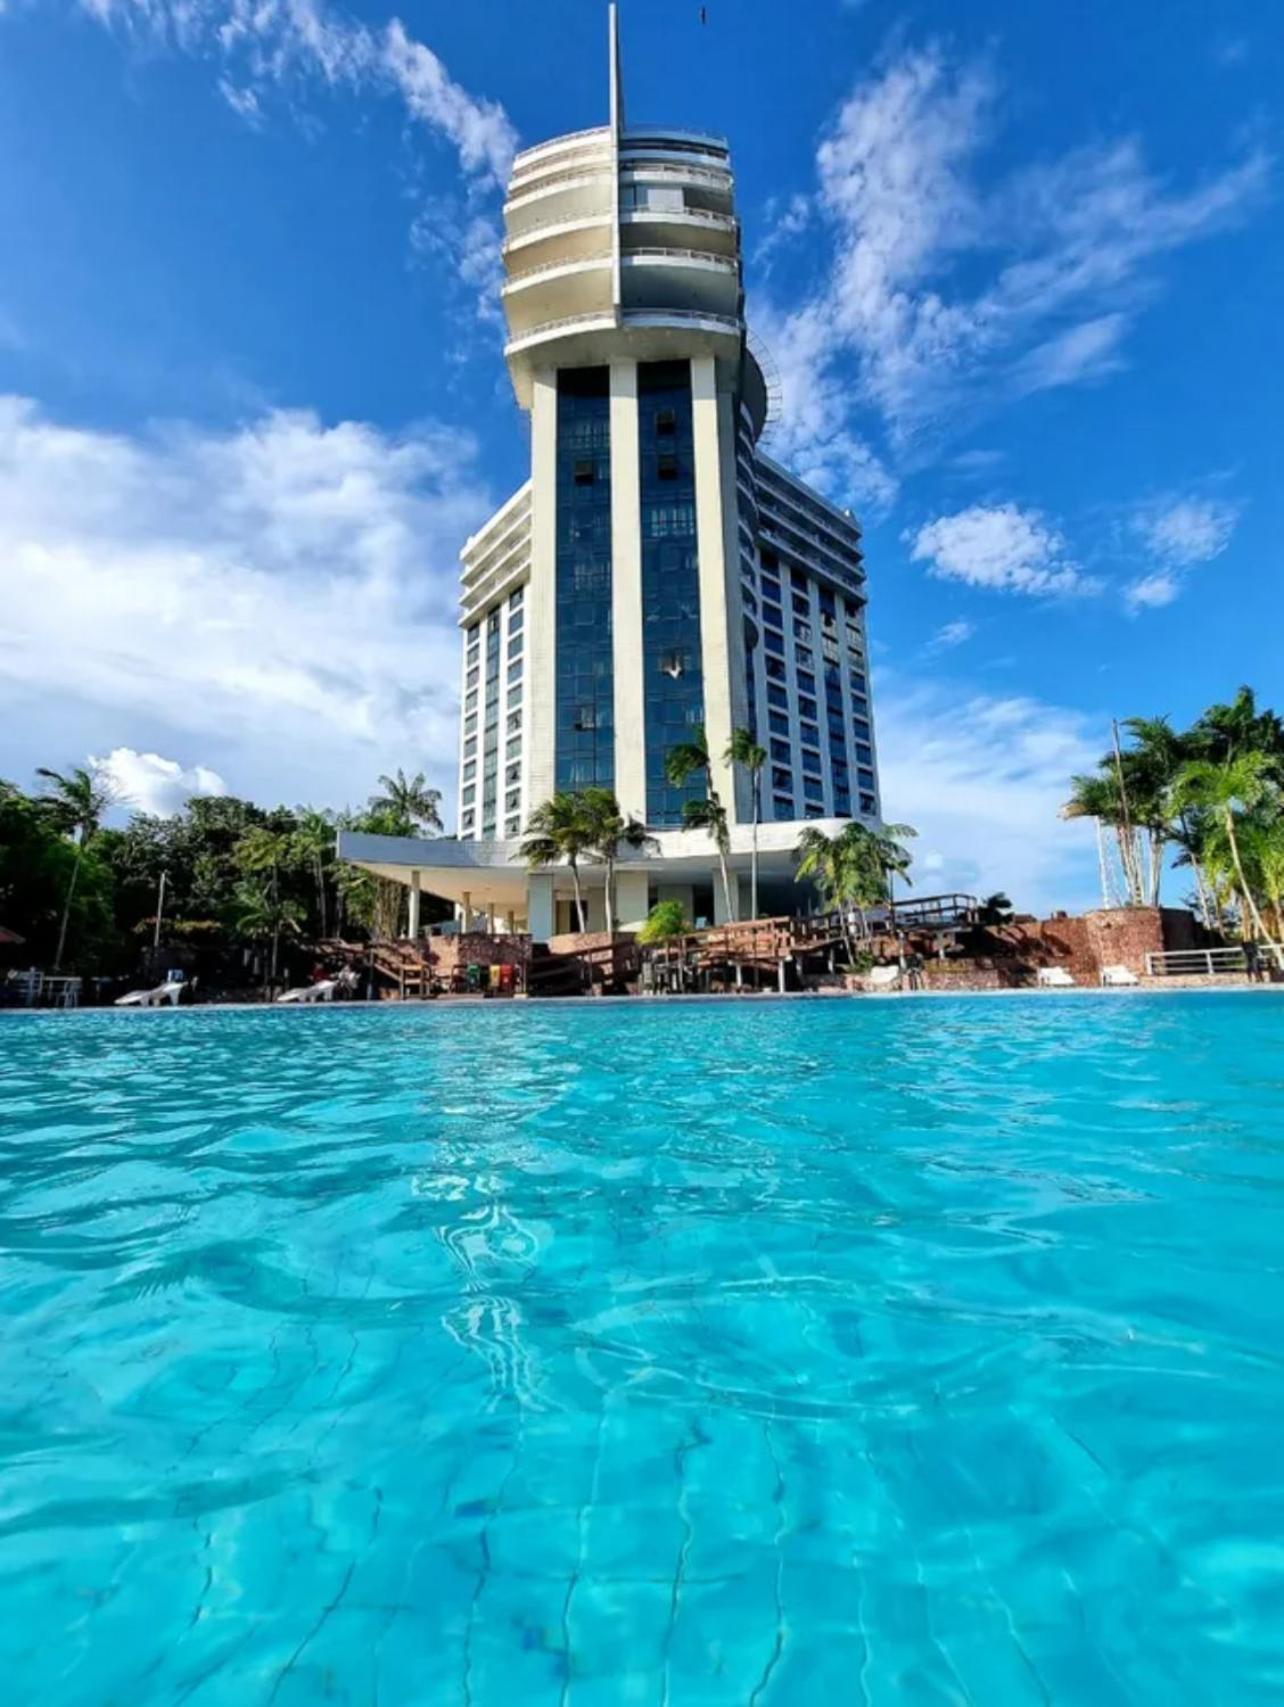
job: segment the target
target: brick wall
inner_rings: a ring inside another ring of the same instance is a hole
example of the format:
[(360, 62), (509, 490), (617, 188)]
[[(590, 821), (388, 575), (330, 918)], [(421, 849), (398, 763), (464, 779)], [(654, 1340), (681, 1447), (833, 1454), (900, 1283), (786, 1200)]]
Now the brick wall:
[(458, 969), (473, 965), (488, 967), (495, 965), (509, 965), (524, 968), (528, 965), (531, 954), (531, 938), (526, 935), (475, 933), (432, 936), (425, 943), (434, 975), (445, 982)]

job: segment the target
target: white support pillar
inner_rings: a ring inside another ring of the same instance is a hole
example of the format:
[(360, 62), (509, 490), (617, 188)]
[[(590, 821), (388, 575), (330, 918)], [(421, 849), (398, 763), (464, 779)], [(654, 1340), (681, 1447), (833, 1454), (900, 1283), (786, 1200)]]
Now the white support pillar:
[(461, 932), (466, 934), (469, 930), (471, 925), (471, 892), (463, 891), (462, 896), (460, 920), (461, 926)]
[(496, 908), (493, 902), (487, 903), (487, 933), (493, 937), (496, 933), (495, 929), (496, 923)]
[(547, 871), (533, 871), (528, 874), (527, 886), (528, 928), (533, 941), (545, 942), (556, 933), (553, 874)]
[(649, 874), (644, 871), (625, 871), (616, 872), (616, 910), (617, 928), (624, 930), (636, 929), (647, 917), (649, 910)]
[(715, 358), (697, 355), (691, 362), (697, 541), (699, 566), (700, 622), (706, 734), (711, 758), (710, 780), (733, 824), (738, 821), (732, 768), (723, 761), (734, 728), (731, 683), (731, 646), (741, 644), (740, 625), (732, 626), (732, 611), (740, 609), (737, 590), (732, 604), (732, 580), (738, 590), (738, 561), (733, 554), (728, 574), (727, 531), (735, 551), (737, 505), (734, 474), (727, 490), (722, 427), (730, 414), (720, 407)]
[(635, 360), (618, 360), (610, 365), (610, 459), (611, 475), (613, 683), (615, 791), (624, 816), (646, 817), (646, 778), (638, 390), (638, 366)]
[(409, 937), (413, 940), (418, 941), (420, 928), (421, 874), (417, 868), (411, 871), (409, 890), (408, 915)]
[(516, 915), (514, 910), (509, 909), (505, 916), (506, 931), (510, 935), (516, 934)]

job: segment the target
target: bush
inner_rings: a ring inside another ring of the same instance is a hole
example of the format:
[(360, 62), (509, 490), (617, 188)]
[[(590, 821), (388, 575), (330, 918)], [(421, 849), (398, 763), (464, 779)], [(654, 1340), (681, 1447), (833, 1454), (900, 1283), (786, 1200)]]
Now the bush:
[(691, 928), (680, 902), (675, 899), (656, 902), (638, 933), (638, 941), (646, 946), (686, 934)]

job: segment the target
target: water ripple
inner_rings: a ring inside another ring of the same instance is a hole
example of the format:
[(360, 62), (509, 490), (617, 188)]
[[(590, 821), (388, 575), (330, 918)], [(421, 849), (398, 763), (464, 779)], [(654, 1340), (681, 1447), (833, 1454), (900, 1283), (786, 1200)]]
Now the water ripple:
[(1279, 1229), (1284, 1208), (1284, 1002), (1199, 997), (925, 1003), (738, 1003), (6, 1016), (0, 1020), (0, 1465), (0, 1670), (14, 1699), (58, 1707), (337, 1703), (866, 1703), (1268, 1703), (1284, 1691), (1284, 1490), (1277, 1436), (1284, 1395)]

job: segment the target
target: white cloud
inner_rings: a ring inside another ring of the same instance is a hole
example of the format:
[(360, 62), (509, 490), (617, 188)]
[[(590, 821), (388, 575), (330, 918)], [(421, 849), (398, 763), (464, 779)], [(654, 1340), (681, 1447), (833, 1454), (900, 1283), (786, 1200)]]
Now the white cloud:
[(778, 418), (773, 420), (765, 447), (805, 480), (832, 496), (836, 503), (857, 505), (876, 514), (887, 511), (897, 495), (898, 482), (868, 443), (849, 426), (851, 406), (849, 389), (828, 362), (833, 342), (823, 316), (814, 307), (786, 316), (767, 308), (750, 320), (756, 334), (751, 346), (759, 352), (765, 349), (780, 381), (782, 407)]
[(398, 96), (410, 118), (455, 150), (463, 179), (463, 195), (451, 199), (448, 217), (439, 221), (437, 248), (450, 254), (461, 282), (482, 292), (485, 317), (493, 317), (494, 268), (478, 268), (477, 223), (484, 218), (488, 249), (498, 252), (499, 234), (493, 211), (493, 195), (506, 181), (518, 138), (501, 103), (471, 93), (451, 77), (442, 60), (395, 17), (381, 27), (352, 22), (331, 11), (319, 0), (80, 0), (84, 9), (102, 24), (199, 56), (212, 56), (228, 70), (216, 82), (223, 99), (250, 125), (261, 126), (269, 93), (312, 77), (328, 87), (389, 92)]
[(1007, 454), (1001, 450), (990, 448), (978, 448), (959, 454), (951, 459), (950, 466), (954, 469), (964, 473), (983, 473), (1002, 464)]
[(919, 892), (959, 891), (981, 895), (1006, 889), (1019, 909), (1045, 914), (1055, 907), (1077, 908), (1095, 902), (1095, 870), (1091, 834), (1085, 825), (1059, 821), (1057, 811), (1067, 795), (1070, 775), (1094, 768), (1102, 742), (1079, 712), (1022, 697), (956, 696), (937, 687), (911, 686), (892, 674), (877, 681), (879, 752), (886, 816), (915, 826), (919, 845), (932, 853), (914, 877)]
[(1226, 501), (1172, 494), (1139, 507), (1132, 519), (1133, 530), (1152, 554), (1166, 564), (1182, 567), (1209, 561), (1221, 554), (1228, 546), (1238, 519), (1238, 507)]
[(227, 793), (227, 785), (216, 771), (199, 764), (186, 768), (178, 762), (155, 753), (142, 753), (121, 745), (102, 758), (90, 754), (90, 763), (108, 780), (120, 808), (156, 815), (168, 815), (178, 810), (186, 800), (194, 795), (214, 796)]
[(1011, 503), (998, 506), (975, 505), (951, 515), (940, 517), (904, 535), (914, 561), (927, 561), (931, 575), (978, 587), (1041, 596), (1087, 595), (1100, 591), (1097, 581), (1084, 576), (1066, 556), (1066, 542), (1037, 510), (1023, 510)]
[[(833, 252), (820, 287), (792, 320), (816, 327), (798, 340), (797, 386), (788, 385), (792, 361), (782, 360), (792, 435), (820, 449), (851, 427), (859, 406), (879, 417), (898, 456), (923, 455), (924, 445), (1002, 402), (1034, 391), (1099, 379), (1121, 365), (1124, 335), (1153, 283), (1159, 257), (1238, 221), (1261, 198), (1270, 165), (1261, 152), (1188, 188), (1175, 188), (1148, 168), (1139, 143), (1130, 137), (1079, 149), (986, 183), (978, 167), (994, 132), (1001, 89), (995, 72), (983, 62), (952, 62), (940, 45), (902, 52), (856, 84), (817, 149), (814, 208), (828, 224)], [(817, 392), (837, 405), (817, 408)]]
[(27, 400), (0, 397), (0, 557), (5, 583), (5, 620), (0, 629), (0, 775), (45, 753), (55, 765), (76, 753), (101, 752), (105, 739), (142, 754), (193, 753), (236, 788), (263, 798), (364, 798), (378, 772), (398, 765), (427, 769), (436, 785), (449, 788), (453, 779), (458, 668), (455, 604), (458, 548), (492, 503), (477, 474), (473, 439), (430, 423), (397, 436), (351, 421), (328, 427), (308, 412), (274, 412), (226, 434), (171, 424), (134, 437), (58, 424)]
[(1239, 507), (1229, 501), (1187, 494), (1169, 493), (1136, 506), (1129, 517), (1129, 530), (1140, 542), (1155, 565), (1124, 588), (1125, 606), (1131, 614), (1167, 606), (1180, 597), (1188, 573), (1195, 565), (1212, 561), (1227, 549), (1238, 521)]
[(973, 623), (964, 619), (956, 619), (940, 627), (927, 645), (930, 652), (936, 652), (952, 649), (972, 638), (976, 631)]
[(1140, 577), (1129, 583), (1124, 592), (1125, 604), (1135, 614), (1138, 610), (1162, 608), (1174, 602), (1180, 596), (1181, 584), (1179, 577), (1170, 572), (1161, 570)]
[(1033, 348), (1015, 364), (1012, 376), (1013, 392), (1018, 395), (1101, 379), (1125, 365), (1117, 349), (1130, 322), (1123, 313), (1113, 313), (1072, 326)]

